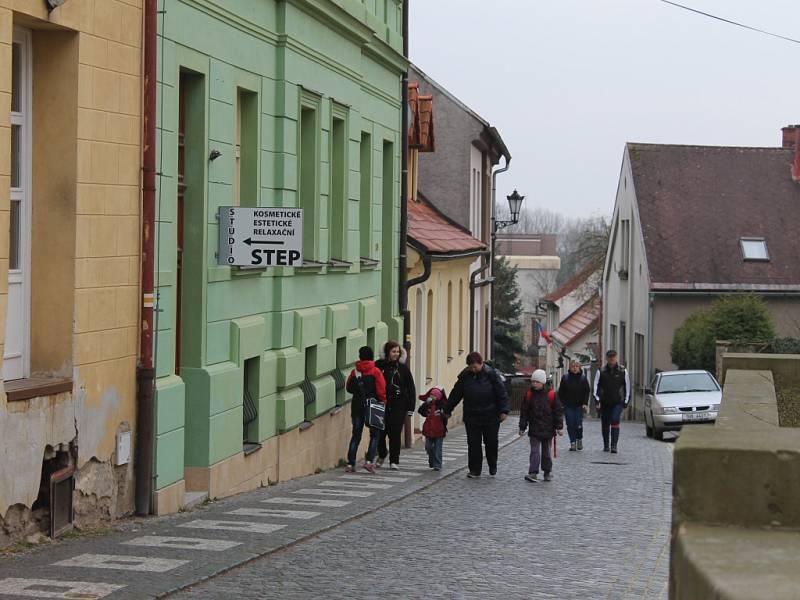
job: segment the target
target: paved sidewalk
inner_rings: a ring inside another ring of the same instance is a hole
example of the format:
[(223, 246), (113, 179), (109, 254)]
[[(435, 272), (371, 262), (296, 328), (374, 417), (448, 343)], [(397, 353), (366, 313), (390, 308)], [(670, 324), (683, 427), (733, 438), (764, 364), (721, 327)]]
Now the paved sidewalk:
[[(380, 470), (373, 476), (366, 473), (346, 474), (340, 469), (258, 490), (206, 505), (196, 510), (169, 517), (147, 520), (123, 526), (122, 531), (103, 536), (68, 540), (33, 553), (0, 560), (0, 598), (54, 598), (75, 600), (156, 598), (213, 577), (232, 568), (314, 536), (419, 492), (457, 472), (464, 472), (466, 463), (466, 441), (463, 426), (450, 431), (445, 444), (445, 468), (439, 473), (430, 471), (422, 445), (403, 452), (400, 471)], [(512, 417), (501, 427), (501, 447), (517, 439), (516, 420)], [(235, 597), (225, 592), (218, 592), (213, 598)]]

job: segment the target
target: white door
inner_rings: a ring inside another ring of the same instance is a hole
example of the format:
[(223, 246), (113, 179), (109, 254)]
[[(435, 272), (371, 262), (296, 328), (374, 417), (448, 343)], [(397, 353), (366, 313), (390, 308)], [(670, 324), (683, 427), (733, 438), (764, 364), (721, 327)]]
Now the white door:
[(31, 39), (29, 30), (14, 29), (12, 56), (11, 169), (8, 293), (5, 340), (2, 376), (5, 381), (26, 377), (29, 372), (29, 304), (30, 274), (30, 199), (31, 179), (30, 175), (31, 153)]

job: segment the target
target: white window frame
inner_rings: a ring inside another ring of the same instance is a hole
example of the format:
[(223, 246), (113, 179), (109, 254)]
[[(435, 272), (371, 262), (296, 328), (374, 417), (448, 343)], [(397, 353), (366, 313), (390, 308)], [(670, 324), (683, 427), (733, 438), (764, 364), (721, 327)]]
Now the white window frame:
[[(22, 348), (21, 352), (22, 370), (8, 375), (8, 380), (28, 377), (30, 372), (30, 280), (31, 244), (31, 200), (32, 178), (31, 174), (32, 150), (32, 38), (30, 30), (15, 27), (13, 31), (13, 43), (21, 46), (22, 50), (20, 79), (19, 84), (20, 104), (21, 112), (10, 111), (11, 126), (21, 126), (20, 147), (20, 187), (10, 189), (9, 210), (11, 201), (20, 201), (19, 246), (19, 268), (11, 270), (9, 261), (9, 284), (15, 279), (21, 282), (22, 288), (23, 321)], [(6, 380), (7, 374), (5, 363), (5, 358), (13, 358), (4, 355), (3, 379)], [(11, 312), (6, 313), (7, 320)]]
[[(742, 237), (740, 240), (740, 247), (743, 259), (746, 261), (769, 262), (770, 260), (766, 239), (762, 237)], [(764, 252), (764, 256), (753, 257), (747, 255), (746, 244), (748, 243), (758, 243), (762, 244)]]

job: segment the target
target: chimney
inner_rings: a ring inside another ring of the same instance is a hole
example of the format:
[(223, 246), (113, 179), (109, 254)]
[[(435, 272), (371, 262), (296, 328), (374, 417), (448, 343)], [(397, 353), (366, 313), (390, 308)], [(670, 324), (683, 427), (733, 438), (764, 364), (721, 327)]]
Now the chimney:
[(785, 149), (794, 149), (797, 144), (797, 136), (800, 129), (800, 124), (793, 125), (788, 125), (782, 128), (782, 147)]

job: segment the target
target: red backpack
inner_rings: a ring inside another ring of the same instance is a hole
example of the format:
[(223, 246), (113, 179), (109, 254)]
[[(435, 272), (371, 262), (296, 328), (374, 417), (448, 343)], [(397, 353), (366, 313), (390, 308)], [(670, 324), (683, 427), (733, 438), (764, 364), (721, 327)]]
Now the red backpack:
[[(555, 404), (556, 394), (554, 390), (550, 389), (548, 392), (548, 398), (550, 406), (552, 410)], [(524, 401), (529, 402), (532, 396), (532, 391), (530, 388), (526, 393)]]

